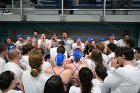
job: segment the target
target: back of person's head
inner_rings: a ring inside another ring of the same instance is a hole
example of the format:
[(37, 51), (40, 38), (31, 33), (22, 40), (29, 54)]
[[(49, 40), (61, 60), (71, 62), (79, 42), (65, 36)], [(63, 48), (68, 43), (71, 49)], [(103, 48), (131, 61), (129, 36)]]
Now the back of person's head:
[(101, 51), (98, 49), (93, 49), (91, 54), (90, 57), (94, 62), (98, 64), (99, 62), (99, 64), (103, 64), (103, 60)]
[(31, 68), (31, 74), (33, 77), (37, 77), (41, 71), (41, 66), (43, 63), (43, 55), (41, 53), (37, 52), (32, 52), (29, 56), (29, 64)]
[(23, 46), (22, 49), (22, 55), (25, 55), (29, 53), (33, 48), (33, 46), (29, 44), (27, 44)]
[(50, 77), (47, 81), (45, 85), (44, 92), (45, 93), (64, 93), (64, 87), (61, 77), (57, 75), (53, 75), (55, 76)]
[(131, 48), (133, 48), (135, 43), (134, 44), (134, 40), (132, 38), (128, 38), (126, 41), (126, 44)]
[(113, 52), (115, 52), (115, 51), (117, 47), (117, 45), (113, 43), (109, 43), (111, 44), (108, 44), (108, 48)]
[(102, 53), (104, 51), (105, 47), (102, 43), (98, 43), (96, 46), (96, 48), (98, 48)]
[(0, 44), (0, 54), (4, 52), (5, 50), (6, 52), (7, 46), (6, 44), (2, 44), (1, 46)]
[(10, 71), (6, 71), (0, 74), (0, 89), (3, 91), (7, 90), (10, 86), (12, 82), (14, 79), (14, 73)]
[[(21, 51), (20, 50), (16, 48), (17, 49), (10, 49), (7, 54), (8, 61), (9, 60), (13, 60), (17, 58), (19, 56), (21, 56)], [(20, 60), (20, 59), (19, 58), (19, 60)]]
[(120, 47), (116, 49), (115, 52), (115, 56), (117, 57), (121, 56), (119, 57), (124, 57), (126, 59), (124, 60), (131, 61), (134, 59), (134, 52), (132, 48), (124, 47)]
[(63, 65), (64, 61), (64, 57), (65, 59), (64, 54), (60, 53), (57, 53), (56, 58), (55, 56), (56, 65), (59, 66)]
[(64, 41), (59, 41), (58, 44), (58, 46), (64, 46), (65, 45)]
[(38, 48), (33, 51), (36, 52), (43, 54), (41, 55), (45, 55), (44, 49), (40, 48)]
[(81, 50), (77, 48), (77, 49), (74, 50), (73, 54), (73, 58), (75, 62), (79, 62), (82, 56), (82, 54)]
[(64, 54), (65, 53), (65, 49), (64, 46), (59, 46), (57, 49), (57, 53), (61, 53)]
[(89, 68), (85, 67), (84, 67), (80, 69), (79, 74), (80, 83), (82, 84), (82, 93), (91, 93), (92, 85), (93, 87), (91, 80), (92, 82), (93, 77), (93, 73), (92, 72)]
[(95, 71), (99, 78), (103, 80), (107, 77), (108, 73), (107, 75), (107, 71), (106, 67), (105, 67), (101, 64), (97, 64), (95, 68)]

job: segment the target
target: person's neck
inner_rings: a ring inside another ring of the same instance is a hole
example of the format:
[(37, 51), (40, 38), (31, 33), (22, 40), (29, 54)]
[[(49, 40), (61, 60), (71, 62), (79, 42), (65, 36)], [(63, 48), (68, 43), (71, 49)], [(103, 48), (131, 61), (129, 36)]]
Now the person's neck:
[(134, 66), (132, 62), (133, 61), (125, 61), (123, 64), (123, 66), (128, 65)]
[(11, 64), (12, 63), (18, 64), (19, 62), (20, 61), (16, 59), (14, 60), (10, 60)]
[(96, 79), (100, 81), (104, 81), (101, 79), (100, 79), (96, 74)]
[(1, 54), (0, 56), (1, 58), (5, 59), (5, 55)]
[(6, 93), (14, 88), (12, 87), (14, 86), (10, 85), (9, 88), (4, 91), (4, 93)]

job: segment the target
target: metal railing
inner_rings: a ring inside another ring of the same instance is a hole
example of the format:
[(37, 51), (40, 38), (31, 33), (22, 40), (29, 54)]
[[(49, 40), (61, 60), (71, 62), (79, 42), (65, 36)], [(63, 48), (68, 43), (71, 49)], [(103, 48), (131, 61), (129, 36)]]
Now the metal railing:
[[(80, 11), (102, 11), (101, 17), (102, 15), (102, 20), (104, 20), (104, 16), (106, 16), (106, 11), (140, 11), (140, 9), (106, 9), (107, 1), (108, 0), (104, 0), (103, 3), (103, 8), (101, 9), (64, 9), (64, 0), (61, 0), (61, 9), (36, 9), (34, 10), (40, 11), (44, 10), (45, 11), (61, 11), (61, 15), (60, 13), (61, 17), (60, 20), (63, 21), (64, 21), (64, 16), (65, 18), (64, 13), (64, 11), (67, 10)], [(29, 10), (30, 9), (31, 11), (31, 8), (24, 8), (23, 5), (23, 0), (20, 0), (20, 8), (14, 8), (14, 0), (12, 0), (12, 5), (11, 5), (13, 10), (20, 9), (20, 13), (23, 18), (24, 16), (24, 10)]]

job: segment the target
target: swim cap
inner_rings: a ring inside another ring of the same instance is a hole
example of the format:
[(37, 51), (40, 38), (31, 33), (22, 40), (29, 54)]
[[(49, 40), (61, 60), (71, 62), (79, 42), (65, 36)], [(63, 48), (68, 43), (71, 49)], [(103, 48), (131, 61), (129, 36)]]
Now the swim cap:
[(56, 57), (55, 58), (56, 63), (59, 67), (60, 66), (63, 64), (64, 60), (64, 55), (62, 53), (58, 53)]

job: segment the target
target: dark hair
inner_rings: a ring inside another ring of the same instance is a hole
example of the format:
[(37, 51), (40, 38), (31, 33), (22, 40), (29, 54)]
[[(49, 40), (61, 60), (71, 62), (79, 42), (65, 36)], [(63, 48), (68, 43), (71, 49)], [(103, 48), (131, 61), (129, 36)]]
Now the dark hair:
[(129, 61), (133, 60), (134, 58), (134, 52), (132, 48), (124, 47), (120, 47), (116, 49), (115, 52), (116, 57), (120, 57), (119, 56), (123, 57), (123, 55), (125, 59)]
[(33, 77), (37, 77), (41, 71), (41, 68), (40, 68), (43, 62), (42, 63), (43, 59), (43, 55), (41, 53), (37, 52), (31, 52), (33, 53), (29, 55), (29, 64), (31, 68), (31, 74)]
[(55, 76), (50, 77), (47, 81), (44, 88), (44, 93), (64, 93), (64, 87), (61, 77), (57, 75), (53, 75)]
[(105, 67), (101, 64), (97, 64), (95, 68), (95, 71), (99, 78), (103, 80), (107, 77), (108, 73), (107, 75), (107, 71), (106, 67)]
[(64, 41), (60, 41), (59, 40), (58, 45), (63, 46), (65, 44)]
[(4, 91), (9, 88), (11, 84), (14, 79), (14, 73), (10, 71), (6, 71), (1, 74), (0, 75), (0, 88), (3, 92)]
[(79, 78), (82, 85), (82, 93), (91, 93), (92, 85), (93, 87), (91, 80), (92, 82), (93, 77), (93, 73), (92, 72), (89, 68), (85, 67), (84, 67), (80, 69), (79, 74)]
[(131, 49), (132, 48), (134, 47), (134, 40), (132, 38), (128, 38), (126, 41), (126, 45), (127, 43)]
[(123, 36), (124, 38), (127, 34), (128, 37), (130, 35), (128, 33), (124, 33)]
[(103, 64), (103, 60), (101, 51), (98, 49), (93, 49), (91, 54), (90, 57), (90, 58), (98, 64), (99, 62), (99, 64)]
[(22, 49), (22, 55), (25, 55), (26, 54), (33, 49), (33, 46), (29, 44), (27, 44), (23, 46)]
[(108, 44), (108, 48), (113, 52), (115, 52), (115, 51), (117, 47), (117, 45), (113, 43), (109, 43), (111, 44)]
[(67, 31), (63, 31), (63, 33), (66, 33), (69, 37), (69, 33)]
[(61, 53), (64, 54), (65, 53), (65, 49), (64, 46), (59, 46), (57, 49), (57, 53)]
[(0, 44), (0, 54), (5, 51), (6, 51), (7, 47), (7, 45), (6, 44), (2, 44), (1, 46)]
[(139, 54), (140, 52), (140, 47), (136, 48), (135, 49)]

